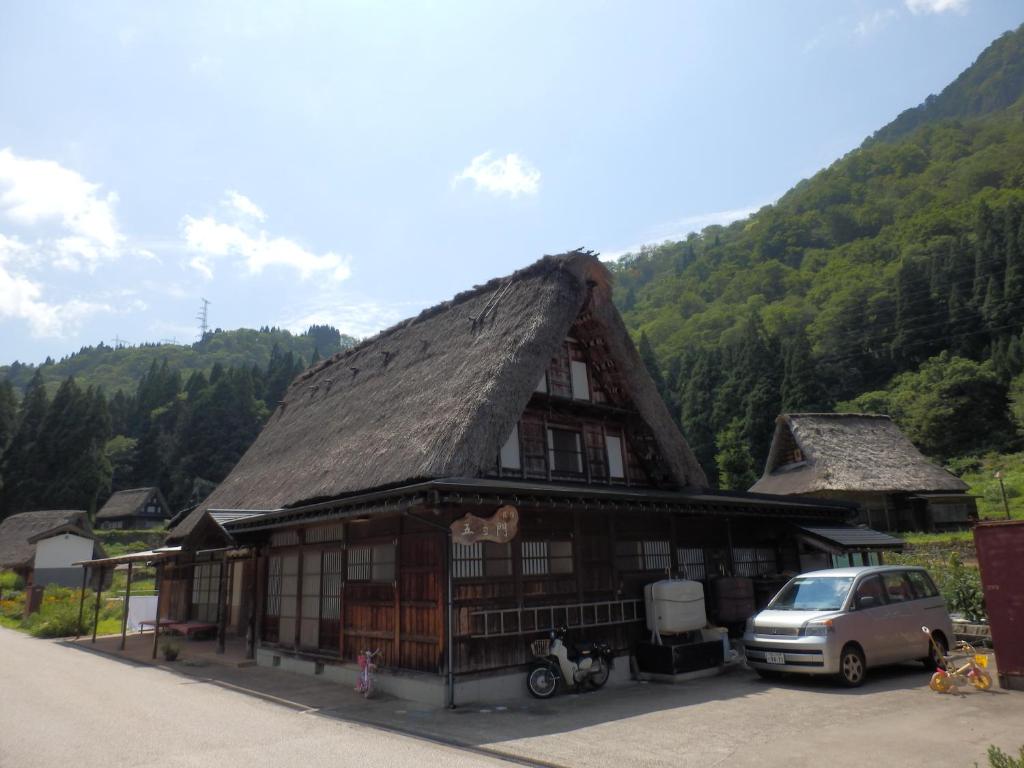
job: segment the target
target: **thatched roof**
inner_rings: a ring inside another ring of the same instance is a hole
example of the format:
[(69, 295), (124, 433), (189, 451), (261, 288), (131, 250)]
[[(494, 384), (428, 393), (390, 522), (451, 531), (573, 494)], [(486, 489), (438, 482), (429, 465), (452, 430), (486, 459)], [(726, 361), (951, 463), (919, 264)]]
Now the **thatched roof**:
[(810, 414), (783, 414), (778, 417), (771, 447), (763, 476), (750, 490), (755, 492), (781, 494), (809, 494), (827, 492), (868, 492), (877, 493), (965, 491), (969, 488), (963, 481), (924, 457), (888, 416), (872, 414)]
[(86, 511), (76, 510), (46, 510), (21, 513), (9, 516), (0, 523), (0, 568), (22, 568), (31, 567), (35, 556), (35, 542), (47, 534), (77, 529), (88, 538), (93, 536)]
[(541, 376), (584, 305), (601, 328), (629, 396), (653, 432), (671, 474), (679, 487), (705, 487), (706, 478), (656, 390), (611, 300), (610, 275), (593, 254), (577, 251), (555, 257), (547, 257), (522, 270), (465, 292), (315, 366), (297, 378), (253, 445), (217, 489), (170, 533), (173, 541), (184, 537), (208, 509), (275, 509), (419, 480), (476, 476), (493, 464), (498, 451), (525, 408)]
[[(151, 517), (165, 518), (170, 517), (170, 512), (159, 489), (154, 487), (147, 487), (120, 491), (113, 493), (96, 515), (96, 521), (102, 520), (117, 519), (139, 515)], [(161, 511), (158, 515), (150, 515), (141, 508), (155, 492)]]

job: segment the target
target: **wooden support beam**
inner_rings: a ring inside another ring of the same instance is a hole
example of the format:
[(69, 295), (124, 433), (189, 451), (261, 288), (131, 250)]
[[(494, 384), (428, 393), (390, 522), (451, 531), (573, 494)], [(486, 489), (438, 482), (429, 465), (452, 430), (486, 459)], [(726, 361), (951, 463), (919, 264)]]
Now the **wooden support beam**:
[(128, 616), (131, 592), (131, 588), (133, 569), (133, 562), (129, 560), (128, 567), (125, 598), (124, 598), (122, 614), (122, 627), (120, 649), (125, 651)]
[(98, 623), (98, 618), (100, 602), (101, 589), (104, 576), (104, 567), (100, 566), (99, 568), (96, 586), (96, 601), (94, 611), (94, 624), (92, 638), (92, 643), (96, 642)]
[(246, 645), (246, 659), (255, 659), (257, 623), (256, 619), (258, 611), (259, 595), (259, 564), (257, 548), (253, 547), (251, 559), (250, 577), (251, 581), (250, 588), (250, 602), (247, 620)]
[(216, 653), (221, 654), (225, 653), (226, 624), (226, 613), (225, 606), (227, 587), (227, 561), (226, 554), (222, 554), (221, 557), (219, 582), (218, 586), (217, 621), (217, 644)]
[(156, 566), (156, 573), (157, 601), (155, 618), (154, 623), (154, 634), (152, 652), (152, 659), (156, 659), (160, 632), (160, 627), (161, 611), (164, 593), (164, 580), (165, 563), (158, 563)]
[(83, 565), (83, 574), (80, 595), (80, 602), (77, 625), (76, 626), (76, 641), (81, 635), (84, 610), (84, 602), (88, 576), (89, 571), (89, 567)]

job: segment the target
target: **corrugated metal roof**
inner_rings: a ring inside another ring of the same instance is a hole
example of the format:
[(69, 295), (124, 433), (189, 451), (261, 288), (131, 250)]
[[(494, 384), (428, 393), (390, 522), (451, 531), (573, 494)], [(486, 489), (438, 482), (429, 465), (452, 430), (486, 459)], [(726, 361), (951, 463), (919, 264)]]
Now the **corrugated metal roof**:
[(846, 548), (901, 548), (905, 541), (889, 535), (866, 527), (846, 526), (798, 526), (799, 529), (813, 536)]

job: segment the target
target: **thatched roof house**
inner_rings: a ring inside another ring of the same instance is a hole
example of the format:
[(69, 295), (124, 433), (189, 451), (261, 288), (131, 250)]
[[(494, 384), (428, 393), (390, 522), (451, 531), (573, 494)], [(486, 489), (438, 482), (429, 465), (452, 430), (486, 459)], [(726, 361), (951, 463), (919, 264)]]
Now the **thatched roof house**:
[(157, 486), (116, 491), (96, 514), (96, 525), (100, 528), (138, 529), (160, 527), (172, 516), (166, 501)]
[[(81, 510), (45, 510), (20, 513), (9, 516), (0, 523), (0, 568), (16, 571), (30, 581), (42, 584), (53, 582), (68, 585), (76, 583), (81, 577), (81, 569), (71, 567), (75, 559), (103, 556), (102, 546), (96, 541), (86, 512)], [(41, 544), (46, 548), (41, 559), (39, 549)]]
[(786, 495), (810, 495), (851, 500), (876, 509), (889, 517), (889, 527), (930, 527), (925, 521), (909, 518), (899, 522), (901, 509), (911, 500), (946, 505), (946, 512), (952, 511), (947, 505), (974, 507), (966, 493), (968, 486), (962, 480), (926, 458), (888, 416), (873, 414), (827, 413), (796, 413), (779, 415), (763, 476), (750, 488), (752, 492)]
[(549, 256), (520, 271), (465, 292), (328, 359), (301, 375), (292, 385), (252, 447), (210, 497), (171, 531), (171, 540), (179, 540), (193, 530), (208, 509), (279, 509), (427, 479), (479, 476), (494, 460), (537, 388), (537, 382), (585, 307), (602, 330), (603, 341), (617, 360), (614, 384), (634, 405), (652, 431), (672, 485), (678, 488), (704, 488), (708, 481), (654, 386), (611, 300), (610, 275), (591, 253), (576, 251), (555, 257)]

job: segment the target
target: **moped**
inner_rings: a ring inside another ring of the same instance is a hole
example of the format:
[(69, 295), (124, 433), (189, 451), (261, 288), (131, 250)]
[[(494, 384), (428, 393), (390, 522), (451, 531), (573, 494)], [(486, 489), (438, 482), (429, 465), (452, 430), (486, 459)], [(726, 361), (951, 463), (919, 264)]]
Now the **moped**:
[(929, 687), (939, 693), (947, 693), (967, 683), (979, 690), (988, 690), (992, 684), (992, 677), (986, 670), (988, 659), (987, 655), (977, 653), (974, 647), (965, 641), (959, 641), (955, 644), (957, 649), (965, 658), (959, 667), (952, 654), (946, 654), (936, 642), (927, 627), (921, 627), (922, 631), (929, 635), (936, 652), (936, 657), (941, 659), (941, 664), (929, 680)]
[(560, 680), (569, 689), (582, 690), (589, 688), (597, 689), (603, 686), (609, 678), (614, 659), (614, 652), (607, 642), (581, 643), (570, 649), (563, 640), (568, 629), (560, 627), (551, 631), (548, 638), (534, 640), (531, 646), (535, 658), (530, 665), (527, 678), (527, 687), (532, 696), (543, 699), (553, 696), (558, 689)]

